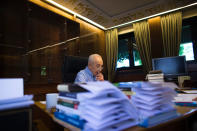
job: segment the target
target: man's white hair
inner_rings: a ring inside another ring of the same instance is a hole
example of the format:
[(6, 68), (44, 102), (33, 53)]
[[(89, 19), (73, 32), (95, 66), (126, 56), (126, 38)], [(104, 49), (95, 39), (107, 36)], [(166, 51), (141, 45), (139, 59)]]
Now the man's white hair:
[(99, 57), (102, 59), (102, 57), (98, 54), (94, 54), (90, 55), (88, 59), (88, 63), (94, 63), (96, 58)]

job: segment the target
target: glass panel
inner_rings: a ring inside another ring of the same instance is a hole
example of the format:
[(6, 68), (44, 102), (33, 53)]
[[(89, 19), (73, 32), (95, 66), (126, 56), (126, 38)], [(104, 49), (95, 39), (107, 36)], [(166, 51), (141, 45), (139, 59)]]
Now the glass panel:
[(190, 25), (186, 25), (188, 26), (184, 26), (183, 25), (182, 30), (181, 43), (187, 43), (192, 41), (191, 34), (191, 29)]
[(191, 42), (187, 43), (184, 43), (180, 44), (179, 56), (181, 56), (185, 55), (186, 57), (186, 61), (194, 60), (193, 44), (192, 42)]
[(129, 67), (130, 66), (129, 63), (129, 59), (128, 44), (128, 39), (120, 39), (118, 45), (118, 57), (117, 64), (117, 68), (125, 67)]
[(134, 66), (141, 66), (142, 64), (141, 57), (140, 59), (139, 51), (135, 49), (133, 49), (133, 53), (134, 61)]

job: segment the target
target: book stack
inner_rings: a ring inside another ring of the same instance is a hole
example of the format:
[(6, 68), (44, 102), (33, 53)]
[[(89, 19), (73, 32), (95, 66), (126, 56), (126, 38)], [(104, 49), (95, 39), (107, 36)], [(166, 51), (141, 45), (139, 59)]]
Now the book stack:
[(180, 93), (175, 97), (174, 102), (176, 105), (181, 106), (182, 106), (197, 107), (197, 103), (196, 98), (197, 100), (197, 94), (196, 93), (197, 91), (195, 90), (187, 90), (189, 91), (184, 91), (184, 93)]
[(57, 121), (60, 120), (69, 124), (69, 127), (73, 130), (82, 130), (84, 126), (85, 122), (85, 120), (81, 119), (80, 115), (80, 111), (78, 109), (79, 103), (80, 103), (78, 99), (77, 98), (77, 94), (88, 91), (86, 90), (83, 88), (82, 88), (76, 84), (59, 84), (57, 87), (58, 92), (59, 90), (59, 95), (57, 100), (56, 111), (54, 114), (55, 118)]
[(178, 115), (174, 106), (173, 100), (176, 95), (176, 93), (174, 89), (178, 87), (173, 83), (172, 83), (162, 82), (164, 83), (158, 82), (153, 82), (155, 83), (149, 82), (136, 82), (132, 89), (134, 93), (136, 94), (132, 96), (132, 102), (136, 107), (138, 110), (140, 118), (140, 125), (144, 127), (150, 127), (155, 125), (173, 118), (177, 117)]
[(130, 100), (133, 93), (131, 89), (131, 88), (133, 84), (133, 82), (119, 82), (117, 86)]
[(149, 74), (148, 73), (146, 77), (148, 77), (146, 79), (151, 82), (163, 82), (164, 80), (164, 74), (160, 71), (150, 71)]
[[(137, 114), (136, 109), (131, 103), (127, 96), (122, 93), (119, 89), (110, 83), (106, 81), (100, 82), (101, 81), (97, 82), (89, 82), (85, 84), (78, 84), (81, 88), (86, 89), (86, 92), (60, 92), (59, 95), (58, 102), (57, 107), (56, 105), (57, 110), (55, 113), (55, 117), (58, 119), (68, 123), (74, 126), (75, 128), (84, 130), (85, 131), (91, 130), (92, 131), (96, 131), (111, 130), (115, 131), (122, 130), (135, 125), (138, 124), (138, 118)], [(70, 102), (70, 104), (68, 104), (68, 99)]]

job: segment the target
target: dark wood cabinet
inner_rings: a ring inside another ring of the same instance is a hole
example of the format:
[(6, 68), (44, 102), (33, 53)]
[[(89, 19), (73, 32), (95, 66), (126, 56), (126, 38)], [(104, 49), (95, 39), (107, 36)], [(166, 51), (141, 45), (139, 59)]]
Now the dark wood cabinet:
[(24, 78), (25, 84), (37, 84), (62, 83), (62, 67), (64, 54), (65, 55), (82, 56), (87, 57), (93, 53), (100, 53), (103, 57), (105, 66), (106, 66), (105, 49), (105, 38), (104, 31), (97, 28), (92, 25), (81, 20), (77, 18), (72, 20), (65, 17), (26, 0), (19, 0), (15, 1), (7, 0), (0, 3), (0, 78), (19, 77)]
[(67, 39), (66, 28), (67, 28), (65, 22), (66, 24), (66, 18), (63, 17), (45, 9), (34, 4), (30, 3), (28, 3), (28, 32), (29, 46), (29, 50), (34, 50), (39, 48), (44, 47), (48, 45), (52, 45), (66, 40)]
[[(54, 82), (56, 83), (61, 82), (61, 67), (63, 58), (62, 58), (65, 53), (70, 53), (70, 55), (77, 55), (77, 48), (76, 41), (73, 42), (75, 43), (68, 46), (74, 50), (73, 52), (65, 50), (67, 46), (66, 43), (59, 46), (49, 47), (56, 44), (78, 36), (80, 35), (80, 24), (50, 11), (39, 6), (24, 0), (14, 1), (9, 0), (3, 1), (0, 7), (0, 62), (1, 60), (0, 67), (0, 77), (20, 77), (24, 78), (25, 82), (30, 83), (47, 83)], [(41, 72), (45, 69), (44, 76)]]
[(2, 1), (0, 5), (0, 77), (23, 77), (24, 70), (22, 69), (24, 68), (23, 57), (21, 57), (26, 51), (26, 1), (24, 0), (17, 1), (5, 0), (7, 1)]

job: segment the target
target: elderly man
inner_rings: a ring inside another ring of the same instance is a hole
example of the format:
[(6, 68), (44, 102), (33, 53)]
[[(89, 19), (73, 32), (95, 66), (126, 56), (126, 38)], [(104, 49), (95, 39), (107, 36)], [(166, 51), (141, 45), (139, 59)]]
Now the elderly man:
[(88, 62), (88, 66), (83, 70), (82, 70), (79, 72), (78, 73), (75, 79), (75, 83), (78, 82), (82, 82), (95, 81), (99, 80), (97, 81), (103, 81), (104, 79), (103, 74), (101, 72), (103, 68), (103, 61), (101, 56), (97, 54), (93, 54), (89, 56)]

